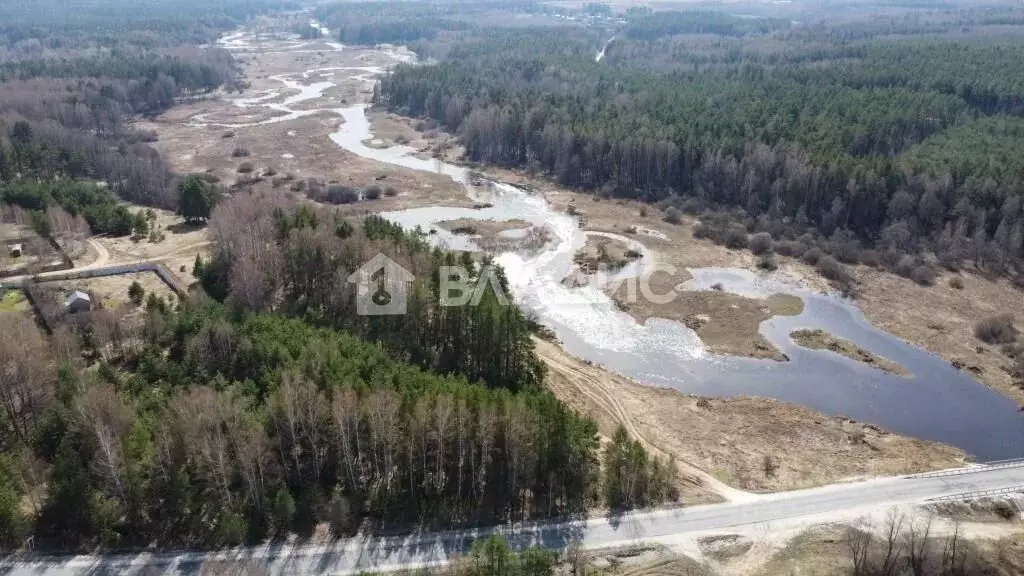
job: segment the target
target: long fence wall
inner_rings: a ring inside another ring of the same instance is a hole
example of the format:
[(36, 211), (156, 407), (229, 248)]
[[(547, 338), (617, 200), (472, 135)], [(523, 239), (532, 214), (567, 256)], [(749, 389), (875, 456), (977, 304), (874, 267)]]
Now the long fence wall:
[(92, 269), (74, 270), (63, 273), (52, 273), (34, 276), (32, 280), (37, 283), (71, 280), (128, 274), (134, 273), (153, 272), (172, 290), (179, 295), (185, 295), (188, 291), (188, 286), (169, 270), (164, 264), (157, 262), (144, 262), (139, 263), (110, 266)]
[(48, 306), (44, 306), (42, 301), (44, 297), (37, 292), (39, 284), (50, 282), (71, 280), (137, 273), (153, 272), (173, 291), (180, 296), (185, 296), (188, 292), (188, 285), (170, 271), (164, 264), (156, 262), (139, 263), (110, 266), (92, 269), (70, 271), (63, 273), (52, 273), (38, 274), (27, 280), (17, 283), (10, 282), (4, 283), (9, 287), (16, 287), (20, 288), (35, 311), (37, 317), (45, 330), (51, 333), (60, 320), (63, 310), (47, 310)]

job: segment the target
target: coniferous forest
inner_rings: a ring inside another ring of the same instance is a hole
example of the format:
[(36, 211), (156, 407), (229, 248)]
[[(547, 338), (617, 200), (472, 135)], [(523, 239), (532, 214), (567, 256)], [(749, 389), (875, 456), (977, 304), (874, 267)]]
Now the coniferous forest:
[[(394, 112), (431, 119), (458, 137), (470, 161), (526, 169), (567, 186), (607, 197), (636, 198), (697, 215), (713, 214), (796, 245), (796, 254), (817, 247), (847, 263), (885, 264), (893, 268), (907, 256), (917, 264), (958, 266), (968, 263), (993, 274), (1020, 274), (1024, 247), (1024, 173), (1020, 169), (1020, 116), (1024, 111), (1024, 12), (1017, 7), (911, 9), (895, 17), (801, 17), (805, 20), (707, 11), (652, 12), (641, 8), (585, 26), (562, 26), (556, 34), (541, 28), (478, 29), (475, 33), (448, 34), (436, 66), (400, 66), (377, 86), (376, 101)], [(608, 41), (604, 56), (597, 62), (596, 53)]]

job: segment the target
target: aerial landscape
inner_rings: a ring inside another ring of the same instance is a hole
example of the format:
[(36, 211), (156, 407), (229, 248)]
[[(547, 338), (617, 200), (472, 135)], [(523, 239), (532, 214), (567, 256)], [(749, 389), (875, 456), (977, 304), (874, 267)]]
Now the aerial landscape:
[(0, 5), (0, 574), (412, 574), (494, 576), (1024, 575), (1024, 5), (1002, 0), (721, 1), (411, 0), (40, 0)]

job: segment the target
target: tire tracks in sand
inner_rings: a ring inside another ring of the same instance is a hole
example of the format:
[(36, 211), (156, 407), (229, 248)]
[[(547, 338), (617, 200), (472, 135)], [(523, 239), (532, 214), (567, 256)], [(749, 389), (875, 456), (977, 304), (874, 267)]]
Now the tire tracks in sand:
[(616, 423), (621, 425), (650, 452), (662, 458), (674, 458), (685, 484), (713, 492), (728, 501), (747, 501), (757, 498), (757, 495), (733, 488), (697, 467), (664, 450), (645, 436), (638, 427), (629, 411), (616, 397), (616, 385), (611, 381), (617, 377), (598, 367), (589, 365), (571, 356), (556, 344), (535, 339), (537, 354), (553, 373), (548, 379), (548, 385), (556, 394), (564, 399), (576, 394), (582, 395), (588, 403), (604, 413)]

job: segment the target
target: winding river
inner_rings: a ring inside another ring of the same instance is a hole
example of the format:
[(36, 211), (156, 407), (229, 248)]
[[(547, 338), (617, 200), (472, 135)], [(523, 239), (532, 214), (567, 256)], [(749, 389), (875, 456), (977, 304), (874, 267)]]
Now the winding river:
[[(544, 198), (496, 181), (484, 191), (470, 185), (466, 168), (416, 156), (410, 147), (372, 148), (363, 143), (373, 138), (364, 104), (335, 108), (294, 110), (295, 104), (318, 98), (342, 74), (369, 84), (385, 70), (375, 67), (317, 68), (272, 78), (282, 84), (255, 97), (231, 99), (234, 105), (247, 108), (264, 107), (284, 115), (259, 122), (209, 125), (237, 128), (284, 121), (327, 110), (344, 117), (344, 123), (329, 138), (340, 147), (362, 157), (425, 172), (439, 172), (466, 186), (467, 194), (493, 205), (484, 209), (429, 207), (382, 214), (402, 226), (435, 230), (432, 238), (452, 248), (471, 248), (470, 241), (436, 227), (436, 222), (460, 218), (503, 220), (517, 218), (547, 229), (551, 240), (538, 252), (497, 254), (496, 259), (503, 266), (518, 304), (556, 332), (568, 352), (644, 383), (710, 396), (756, 395), (799, 404), (827, 413), (876, 424), (895, 432), (956, 445), (983, 461), (1024, 456), (1024, 416), (1013, 402), (977, 382), (942, 359), (870, 325), (852, 302), (835, 296), (812, 293), (776, 275), (762, 275), (736, 269), (692, 269), (693, 278), (683, 288), (708, 290), (714, 283), (731, 293), (756, 297), (779, 293), (797, 295), (806, 303), (804, 313), (794, 317), (777, 317), (761, 323), (760, 332), (791, 359), (787, 363), (710, 355), (694, 331), (677, 322), (653, 319), (642, 325), (621, 311), (598, 286), (568, 287), (561, 282), (572, 269), (572, 257), (587, 239), (573, 217), (553, 210)], [(788, 333), (800, 327), (819, 328), (896, 362), (913, 374), (909, 377), (896, 376), (832, 353), (805, 349), (792, 343)], [(261, 38), (237, 32), (222, 39), (219, 44), (234, 51), (253, 52)], [(650, 252), (635, 240), (622, 238), (645, 254), (639, 264), (626, 270), (635, 275), (654, 260)], [(306, 44), (293, 37), (275, 45), (275, 50), (305, 51)], [(410, 58), (406, 53), (387, 53), (397, 60)], [(282, 102), (268, 102), (296, 89)], [(344, 50), (340, 44), (330, 43), (330, 50)], [(207, 124), (204, 118), (195, 117), (193, 124)], [(298, 79), (315, 80), (304, 86)]]

